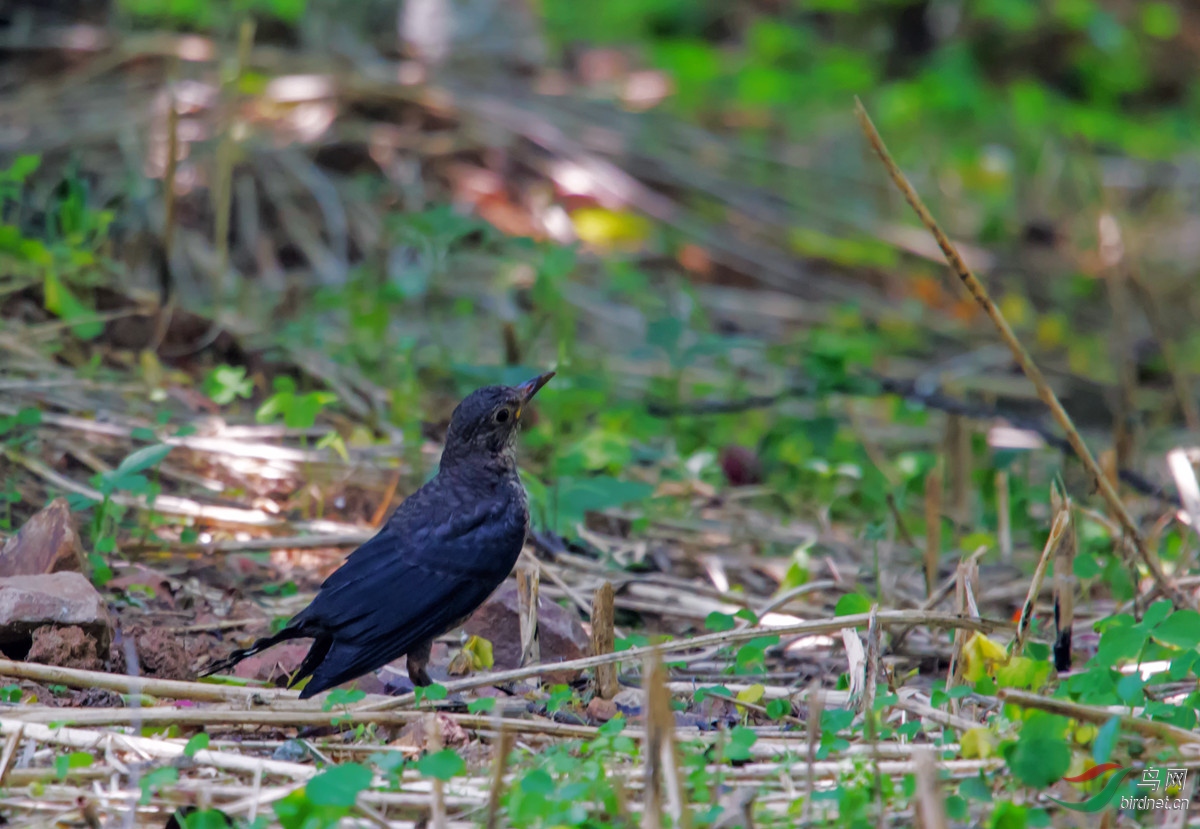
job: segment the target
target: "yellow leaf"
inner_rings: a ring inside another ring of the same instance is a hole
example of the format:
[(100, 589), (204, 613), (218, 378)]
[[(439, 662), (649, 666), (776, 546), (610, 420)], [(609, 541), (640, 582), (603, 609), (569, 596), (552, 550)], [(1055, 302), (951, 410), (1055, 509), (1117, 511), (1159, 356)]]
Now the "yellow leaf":
[(1017, 293), (1011, 293), (1004, 296), (999, 304), (1001, 312), (1013, 328), (1023, 328), (1028, 324), (1032, 311), (1030, 304), (1026, 298)]
[(974, 633), (966, 643), (963, 650), (964, 670), (964, 677), (968, 682), (975, 683), (993, 674), (996, 666), (1007, 662), (1008, 655), (1004, 647), (979, 633)]
[(1057, 314), (1047, 314), (1040, 317), (1037, 322), (1035, 337), (1039, 346), (1044, 349), (1053, 349), (1059, 347), (1066, 341), (1069, 329), (1065, 316)]
[(765, 695), (765, 687), (761, 684), (754, 684), (740, 691), (736, 696), (738, 701), (753, 704), (759, 703)]
[(594, 207), (579, 209), (570, 215), (576, 234), (580, 240), (599, 248), (615, 248), (627, 250), (635, 250), (641, 247), (649, 237), (652, 227), (650, 222), (642, 216), (626, 211), (617, 211)]
[(139, 352), (139, 359), (143, 380), (147, 386), (154, 388), (161, 386), (165, 379), (165, 370), (154, 352), (149, 349), (144, 349)]
[(997, 742), (996, 735), (986, 727), (976, 727), (965, 731), (960, 738), (961, 751), (963, 759), (986, 759), (996, 755)]
[(472, 635), (462, 649), (471, 656), (471, 665), (473, 670), (491, 670), (494, 665), (493, 644), (487, 639)]
[(1085, 722), (1077, 724), (1074, 730), (1074, 740), (1081, 745), (1088, 745), (1094, 740), (1098, 733), (1099, 729), (1094, 724)]

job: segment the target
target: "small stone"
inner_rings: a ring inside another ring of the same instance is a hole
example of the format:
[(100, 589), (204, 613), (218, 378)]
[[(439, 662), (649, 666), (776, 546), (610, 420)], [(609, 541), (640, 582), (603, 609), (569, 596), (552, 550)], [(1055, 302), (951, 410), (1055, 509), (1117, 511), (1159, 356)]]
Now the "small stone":
[(47, 506), (30, 518), (13, 537), (9, 538), (0, 551), (0, 577), (40, 575), (65, 570), (81, 571), (86, 563), (86, 557), (66, 499), (56, 498)]
[[(492, 595), (470, 618), (464, 626), (466, 633), (488, 639), (493, 644), (494, 670), (506, 670), (518, 667), (520, 656), (520, 629), (518, 611), (518, 594), (515, 582), (508, 581), (495, 591)], [(539, 597), (538, 610), (538, 639), (542, 663), (582, 658), (589, 654), (590, 638), (576, 614), (543, 597)], [(565, 684), (578, 680), (580, 671), (567, 670), (549, 673), (543, 676), (543, 681), (549, 684)]]
[(77, 626), (97, 641), (97, 653), (107, 653), (112, 637), (112, 624), (104, 600), (92, 585), (82, 574), (74, 572), (59, 572), (50, 574), (13, 576), (0, 579), (0, 647), (19, 645), (30, 641), (35, 630), (47, 625), (62, 627)]
[[(407, 749), (422, 752), (429, 748), (430, 733), (429, 729), (430, 717), (423, 717), (407, 724), (402, 728), (397, 739), (390, 743), (391, 747), (401, 750)], [(459, 723), (443, 714), (435, 714), (441, 726), (443, 747), (457, 748), (469, 743), (469, 735)]]
[(593, 697), (587, 707), (587, 716), (593, 720), (600, 722), (607, 722), (618, 714), (618, 709), (616, 703), (611, 700), (606, 700), (599, 697)]
[(26, 661), (55, 666), (97, 671), (105, 667), (97, 649), (97, 641), (78, 626), (61, 627), (52, 625), (45, 625), (32, 631), (32, 645), (26, 657)]
[(143, 629), (135, 627), (128, 632), (134, 639), (141, 672), (145, 675), (162, 679), (188, 680), (192, 678), (190, 649), (187, 641), (161, 628), (153, 628)]

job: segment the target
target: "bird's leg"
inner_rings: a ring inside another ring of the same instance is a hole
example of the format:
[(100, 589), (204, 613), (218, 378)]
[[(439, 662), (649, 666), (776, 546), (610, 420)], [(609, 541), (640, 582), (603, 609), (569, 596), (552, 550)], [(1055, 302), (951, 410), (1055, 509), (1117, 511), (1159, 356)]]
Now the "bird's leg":
[(426, 687), (433, 684), (426, 670), (427, 665), (431, 655), (433, 640), (431, 639), (418, 644), (407, 652), (407, 668), (410, 679), (416, 687)]

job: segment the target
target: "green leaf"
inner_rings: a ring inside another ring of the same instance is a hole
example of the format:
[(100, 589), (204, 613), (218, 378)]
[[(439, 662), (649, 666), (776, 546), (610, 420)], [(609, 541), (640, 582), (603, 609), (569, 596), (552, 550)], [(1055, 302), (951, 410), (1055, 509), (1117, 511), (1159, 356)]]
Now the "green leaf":
[(257, 423), (264, 424), (270, 423), (282, 416), (292, 407), (295, 397), (294, 392), (276, 392), (276, 393), (267, 398), (255, 413), (255, 419)]
[(474, 715), (491, 712), (495, 708), (496, 700), (494, 697), (482, 697), (471, 701), (468, 705), (468, 712)]
[(540, 511), (548, 527), (573, 535), (588, 512), (598, 512), (649, 498), (655, 488), (650, 484), (600, 475), (582, 479), (561, 478), (556, 487), (550, 487), (547, 496), (549, 503), (541, 505)]
[(730, 735), (731, 742), (748, 747), (753, 745), (757, 742), (758, 736), (754, 730), (743, 726), (736, 726), (731, 730)]
[(1193, 649), (1200, 643), (1200, 613), (1190, 609), (1183, 609), (1175, 612), (1166, 618), (1153, 629), (1152, 635), (1154, 639), (1163, 644), (1184, 649)]
[[(1029, 812), (1024, 806), (1007, 801), (1001, 801), (996, 806), (992, 814), (988, 829), (1026, 829), (1031, 826), (1048, 824), (1035, 824), (1032, 819), (1033, 813)], [(1046, 812), (1040, 812), (1044, 816)]]
[(521, 791), (546, 796), (552, 795), (555, 790), (555, 782), (549, 773), (541, 769), (533, 769), (524, 776), (520, 782)]
[(776, 698), (768, 701), (766, 708), (767, 715), (774, 720), (778, 720), (792, 714), (792, 707), (789, 700), (780, 698)]
[(228, 817), (221, 811), (217, 809), (206, 809), (193, 812), (185, 816), (179, 816), (178, 811), (176, 814), (181, 826), (185, 829), (227, 829), (231, 826)]
[(1082, 580), (1095, 578), (1101, 574), (1102, 570), (1095, 556), (1091, 554), (1082, 554), (1076, 557), (1073, 568), (1073, 574), (1078, 578)]
[(765, 650), (761, 647), (748, 643), (738, 649), (735, 663), (738, 673), (750, 673), (765, 668)]
[(1177, 682), (1183, 680), (1192, 670), (1195, 663), (1200, 657), (1200, 653), (1192, 649), (1181, 654), (1170, 662), (1168, 674), (1171, 680)]
[(211, 370), (204, 379), (202, 388), (209, 397), (219, 405), (227, 405), (239, 398), (248, 399), (253, 394), (253, 381), (246, 376), (247, 372), (245, 366), (238, 366), (220, 365)]
[(1010, 744), (1005, 750), (1005, 759), (1014, 776), (1023, 784), (1036, 789), (1044, 789), (1061, 778), (1070, 765), (1071, 751), (1065, 736), (1067, 719), (1035, 710), (1026, 719), (1015, 744)]
[(323, 711), (327, 712), (331, 710), (336, 706), (343, 706), (352, 704), (365, 698), (366, 692), (360, 689), (352, 689), (336, 688), (328, 694), (323, 704)]
[(1120, 721), (1118, 717), (1114, 716), (1107, 721), (1098, 731), (1093, 743), (1093, 757), (1098, 765), (1109, 761), (1119, 735)]
[(381, 771), (388, 774), (401, 772), (407, 762), (407, 758), (405, 754), (401, 752), (392, 750), (382, 754), (371, 756), (371, 762)]
[(1146, 629), (1152, 629), (1169, 616), (1173, 607), (1171, 601), (1165, 599), (1154, 602), (1145, 612), (1142, 619), (1141, 626)]
[(428, 686), (415, 688), (414, 694), (418, 703), (422, 702), (423, 700), (438, 701), (446, 699), (448, 695), (448, 689), (444, 686), (438, 683), (434, 683)]
[(309, 801), (313, 804), (319, 806), (350, 807), (355, 804), (358, 794), (370, 786), (373, 774), (367, 767), (357, 763), (346, 763), (327, 769), (311, 779), (305, 789)]
[(208, 734), (204, 732), (200, 732), (191, 737), (185, 746), (184, 751), (185, 756), (193, 758), (198, 751), (206, 749), (209, 745), (210, 739)]
[(275, 803), (273, 808), (280, 823), (285, 829), (326, 829), (336, 826), (340, 818), (349, 813), (351, 806), (323, 806), (315, 804), (309, 799), (305, 788), (300, 788)]
[(429, 754), (421, 758), (416, 765), (418, 772), (423, 775), (444, 781), (465, 773), (466, 769), (465, 762), (453, 749), (444, 749), (438, 752)]
[(1147, 638), (1147, 632), (1142, 628), (1135, 626), (1114, 626), (1105, 630), (1101, 637), (1095, 660), (1101, 667), (1113, 667), (1121, 660), (1136, 657), (1144, 646)]
[(1162, 40), (1168, 40), (1173, 38), (1179, 33), (1181, 26), (1179, 12), (1168, 2), (1148, 2), (1142, 4), (1141, 15), (1141, 25), (1147, 35)]
[(752, 755), (750, 749), (757, 740), (757, 734), (751, 729), (741, 726), (737, 726), (729, 733), (729, 741), (724, 750), (724, 756), (726, 760), (737, 761), (743, 761), (751, 759)]
[(107, 474), (109, 478), (115, 480), (131, 476), (158, 465), (175, 448), (165, 444), (158, 444), (140, 448), (127, 456), (115, 470)]
[(178, 769), (173, 766), (167, 766), (154, 769), (141, 778), (140, 783), (142, 793), (140, 801), (143, 805), (148, 803), (153, 793), (162, 787), (170, 785), (176, 782), (178, 778)]
[(72, 753), (58, 756), (55, 761), (56, 774), (59, 779), (65, 778), (71, 769), (90, 767), (94, 763), (94, 758), (90, 753), (84, 752), (72, 752)]
[(23, 154), (17, 156), (7, 170), (0, 174), (0, 178), (21, 184), (39, 168), (41, 161), (41, 155)]
[(1138, 705), (1144, 701), (1143, 689), (1144, 683), (1140, 673), (1134, 672), (1123, 676), (1117, 683), (1117, 696), (1127, 705)]
[(713, 611), (705, 618), (705, 628), (710, 631), (715, 632), (722, 632), (732, 630), (736, 627), (736, 622), (733, 616), (719, 612)]
[[(68, 323), (76, 323), (71, 325), (72, 333), (81, 340), (90, 340), (96, 338), (103, 332), (104, 326), (101, 321), (94, 319), (95, 312), (83, 304), (52, 271), (47, 271), (44, 278), (44, 302), (46, 309)], [(85, 318), (87, 322), (76, 322)]]
[(869, 613), (872, 605), (871, 600), (860, 594), (852, 593), (841, 596), (838, 600), (835, 609), (835, 616), (843, 616), (864, 614)]
[(974, 777), (967, 778), (963, 780), (959, 787), (960, 794), (966, 798), (973, 800), (989, 803), (993, 801), (991, 786), (985, 778), (981, 774)]

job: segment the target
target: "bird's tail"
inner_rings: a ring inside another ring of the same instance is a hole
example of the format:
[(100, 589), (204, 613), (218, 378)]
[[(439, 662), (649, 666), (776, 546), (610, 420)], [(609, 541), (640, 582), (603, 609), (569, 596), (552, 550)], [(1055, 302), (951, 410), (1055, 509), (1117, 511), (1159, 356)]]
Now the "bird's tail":
[(202, 672), (200, 676), (208, 676), (226, 671), (245, 659), (282, 642), (311, 635), (299, 628), (288, 626), (271, 636), (258, 639), (249, 647), (233, 651), (228, 657), (209, 666)]

